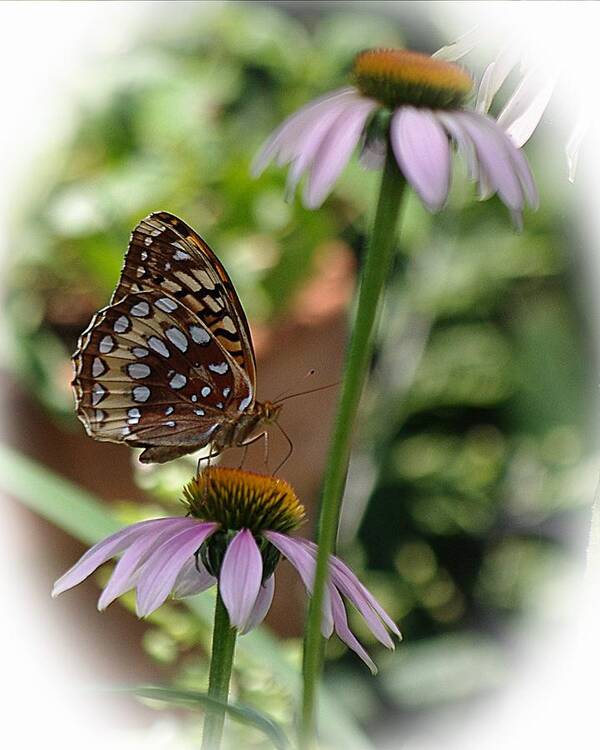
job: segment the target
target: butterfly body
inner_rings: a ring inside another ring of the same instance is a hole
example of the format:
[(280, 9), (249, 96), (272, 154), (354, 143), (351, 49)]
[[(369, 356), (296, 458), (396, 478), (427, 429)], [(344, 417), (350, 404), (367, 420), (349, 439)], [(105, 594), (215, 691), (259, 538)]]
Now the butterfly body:
[(256, 364), (249, 327), (240, 302), (228, 274), (207, 244), (181, 220), (166, 212), (158, 212), (141, 221), (132, 234), (121, 277), (109, 305), (98, 312), (80, 338), (73, 358), (75, 375), (72, 384), (75, 394), (77, 412), (89, 435), (97, 439), (123, 443), (145, 449), (139, 459), (144, 462), (164, 462), (210, 445), (214, 456), (228, 448), (251, 443), (265, 425), (276, 420), (281, 405), (255, 401)]
[(145, 463), (163, 463), (203, 448), (210, 444), (212, 454), (217, 455), (230, 447), (245, 447), (259, 438), (265, 433), (260, 431), (276, 421), (281, 406), (265, 402), (256, 401), (251, 409), (244, 414), (225, 417), (220, 425), (207, 439), (204, 433), (200, 433), (190, 436), (190, 447), (184, 445), (147, 447), (140, 456), (140, 462)]

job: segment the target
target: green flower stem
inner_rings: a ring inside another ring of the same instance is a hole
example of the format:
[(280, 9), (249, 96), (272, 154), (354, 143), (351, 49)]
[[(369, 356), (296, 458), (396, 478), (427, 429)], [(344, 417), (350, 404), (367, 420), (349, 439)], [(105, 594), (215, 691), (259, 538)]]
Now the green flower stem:
[(397, 165), (392, 149), (389, 144), (381, 184), (374, 225), (363, 266), (353, 329), (350, 339), (333, 437), (329, 453), (322, 494), (318, 530), (318, 552), (313, 593), (310, 603), (305, 636), (303, 669), (304, 687), (300, 732), (300, 748), (308, 748), (312, 745), (315, 731), (315, 704), (318, 683), (322, 669), (323, 645), (321, 634), (322, 607), (328, 572), (328, 559), (334, 549), (349, 458), (352, 432), (361, 395), (371, 359), (373, 334), (380, 300), (393, 255), (398, 214), (406, 182)]
[[(218, 592), (215, 609), (212, 649), (209, 678), (208, 696), (225, 703), (227, 702), (237, 633), (235, 629), (231, 627), (227, 610)], [(225, 716), (225, 712), (215, 710), (207, 713), (204, 720), (202, 750), (219, 750), (221, 743)]]

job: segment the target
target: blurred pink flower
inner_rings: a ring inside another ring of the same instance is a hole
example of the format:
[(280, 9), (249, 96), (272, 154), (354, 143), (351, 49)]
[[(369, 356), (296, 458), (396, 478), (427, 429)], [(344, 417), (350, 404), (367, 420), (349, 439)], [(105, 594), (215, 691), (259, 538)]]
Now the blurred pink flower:
[[(591, 117), (587, 92), (578, 73), (585, 62), (581, 60), (574, 61), (572, 54), (556, 54), (556, 49), (560, 47), (562, 39), (549, 36), (547, 24), (542, 34), (537, 33), (534, 40), (522, 27), (509, 25), (501, 35), (507, 42), (498, 47), (493, 60), (487, 64), (481, 78), (475, 105), (476, 111), (484, 114), (488, 113), (493, 103), (510, 76), (517, 75), (517, 84), (509, 95), (497, 118), (497, 122), (519, 149), (526, 143), (538, 126), (557, 87), (562, 89), (558, 96), (569, 103), (569, 114), (566, 120), (571, 122), (570, 132), (565, 147), (569, 181), (574, 182), (581, 145), (591, 125)], [(498, 28), (475, 27), (453, 43), (442, 48), (432, 56), (438, 59), (453, 62), (463, 59), (477, 48), (488, 50), (497, 46)], [(558, 23), (555, 27), (560, 37), (563, 29)], [(589, 49), (585, 43), (581, 47)]]
[[(555, 74), (538, 66), (527, 60), (522, 40), (519, 36), (518, 31), (514, 29), (509, 42), (500, 48), (496, 56), (485, 68), (478, 89), (475, 107), (476, 111), (483, 114), (488, 113), (496, 97), (512, 72), (518, 67), (521, 77), (519, 83), (512, 92), (497, 118), (498, 123), (517, 147), (522, 147), (532, 135), (539, 123), (547, 106), (555, 86)], [(475, 28), (453, 43), (440, 49), (432, 57), (452, 63), (461, 60), (477, 46), (489, 46), (491, 35)]]
[[(100, 541), (85, 553), (80, 560), (55, 583), (52, 594), (56, 596), (80, 583), (110, 558), (122, 554), (98, 601), (98, 609), (103, 610), (119, 596), (132, 589), (136, 590), (137, 615), (144, 618), (160, 607), (171, 594), (178, 598), (195, 595), (217, 584), (232, 625), (243, 635), (262, 622), (271, 605), (274, 592), (274, 569), (283, 555), (297, 570), (309, 594), (312, 590), (316, 561), (316, 544), (285, 532), (302, 520), (303, 510), (290, 486), (282, 480), (232, 469), (212, 468), (186, 486), (186, 496), (192, 515), (217, 509), (219, 520), (202, 520), (197, 517), (160, 518), (133, 524)], [(376, 666), (350, 629), (342, 596), (354, 605), (377, 640), (391, 650), (395, 646), (389, 632), (401, 637), (397, 626), (373, 596), (341, 560), (330, 556), (330, 577), (323, 609), (322, 633), (327, 639), (334, 633), (375, 672)], [(237, 516), (240, 521), (244, 515), (253, 529), (228, 527), (225, 521)], [(242, 501), (234, 490), (242, 488)]]
[[(358, 55), (354, 67), (355, 85), (336, 90), (308, 104), (286, 119), (267, 141), (255, 159), (252, 169), (256, 177), (275, 159), (278, 165), (290, 165), (287, 190), (292, 194), (303, 174), (308, 176), (303, 196), (304, 205), (315, 209), (323, 203), (358, 144), (362, 143), (362, 162), (368, 168), (382, 167), (387, 136), (400, 169), (429, 211), (439, 211), (447, 200), (451, 179), (451, 144), (455, 145), (467, 162), (470, 178), (477, 182), (480, 199), (486, 199), (496, 193), (510, 210), (517, 224), (521, 224), (521, 215), (526, 202), (535, 208), (538, 203), (537, 190), (526, 158), (495, 120), (486, 114), (467, 108), (465, 103), (472, 87), (472, 80), (459, 65), (404, 50), (371, 50)], [(377, 129), (377, 116), (389, 117), (384, 129)]]

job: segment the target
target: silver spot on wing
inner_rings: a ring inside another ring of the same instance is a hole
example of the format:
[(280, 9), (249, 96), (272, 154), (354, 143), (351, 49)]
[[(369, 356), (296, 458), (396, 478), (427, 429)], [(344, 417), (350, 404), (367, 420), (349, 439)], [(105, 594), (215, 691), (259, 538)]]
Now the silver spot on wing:
[(190, 334), (194, 342), (201, 345), (205, 345), (210, 342), (211, 336), (208, 331), (204, 328), (200, 326), (191, 325), (189, 328)]
[(115, 332), (120, 333), (124, 333), (130, 328), (131, 324), (130, 320), (125, 315), (121, 315), (115, 322), (113, 328)]
[(188, 348), (188, 342), (187, 338), (182, 331), (175, 327), (170, 328), (166, 329), (165, 334), (168, 339), (182, 352), (185, 353)]
[(134, 401), (140, 403), (146, 402), (150, 396), (150, 389), (145, 386), (137, 386), (132, 389), (132, 396)]
[(102, 359), (98, 357), (94, 357), (92, 364), (92, 376), (96, 378), (103, 374), (106, 369), (106, 365)]
[(94, 383), (92, 390), (92, 405), (95, 406), (99, 404), (105, 396), (107, 392), (103, 386), (98, 383)]
[(151, 372), (151, 369), (148, 365), (140, 363), (136, 363), (127, 365), (127, 372), (130, 377), (134, 379), (142, 379), (149, 376)]
[(170, 357), (170, 353), (168, 349), (161, 339), (155, 336), (151, 336), (148, 340), (148, 344), (150, 348), (161, 355), (166, 358)]
[(173, 300), (166, 297), (162, 297), (155, 303), (158, 308), (164, 312), (171, 313), (178, 307), (177, 303)]
[(225, 362), (220, 362), (222, 363), (210, 364), (207, 366), (210, 371), (220, 375), (224, 375), (229, 369), (229, 365)]
[(239, 405), (238, 409), (240, 412), (245, 411), (246, 408), (250, 405), (252, 401), (252, 396), (248, 396), (242, 400)]
[(100, 353), (105, 354), (110, 353), (113, 349), (115, 345), (114, 339), (109, 335), (105, 335), (101, 340), (99, 344), (99, 349)]
[(132, 306), (130, 311), (133, 316), (140, 317), (144, 317), (148, 316), (150, 312), (150, 306), (146, 301), (142, 301)]
[(169, 385), (174, 389), (181, 389), (186, 385), (187, 381), (187, 377), (184, 375), (179, 373), (175, 373), (169, 381)]
[(128, 410), (128, 424), (133, 425), (138, 424), (141, 416), (141, 411), (137, 408), (132, 408)]

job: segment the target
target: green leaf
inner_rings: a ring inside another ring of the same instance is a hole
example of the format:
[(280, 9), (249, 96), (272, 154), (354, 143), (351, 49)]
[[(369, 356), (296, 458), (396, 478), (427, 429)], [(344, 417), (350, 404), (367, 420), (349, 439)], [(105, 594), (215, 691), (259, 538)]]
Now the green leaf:
[(122, 525), (108, 513), (101, 503), (92, 495), (68, 481), (52, 473), (30, 459), (5, 446), (0, 446), (0, 487), (16, 499), (41, 516), (50, 521), (82, 542), (92, 544), (118, 530)]
[[(121, 525), (94, 496), (23, 455), (6, 446), (0, 445), (0, 489), (41, 516), (85, 543), (92, 544), (119, 529)], [(236, 650), (254, 663), (266, 666), (285, 689), (293, 695), (299, 695), (300, 677), (295, 666), (284, 658), (279, 641), (264, 628), (258, 628), (238, 639)], [(320, 695), (320, 722), (323, 740), (328, 744), (348, 750), (368, 750), (373, 746), (357, 725), (352, 716), (334, 699), (333, 695), (322, 688)], [(213, 605), (209, 598), (200, 595), (182, 601), (202, 622), (212, 623)]]
[(200, 692), (167, 687), (150, 685), (146, 686), (118, 687), (113, 689), (117, 692), (123, 692), (132, 693), (139, 697), (148, 699), (157, 700), (172, 704), (180, 704), (192, 708), (199, 706), (207, 711), (215, 711), (224, 709), (232, 719), (241, 723), (252, 725), (267, 736), (278, 750), (284, 750), (289, 747), (289, 742), (285, 734), (279, 725), (260, 711), (242, 704), (230, 704)]

